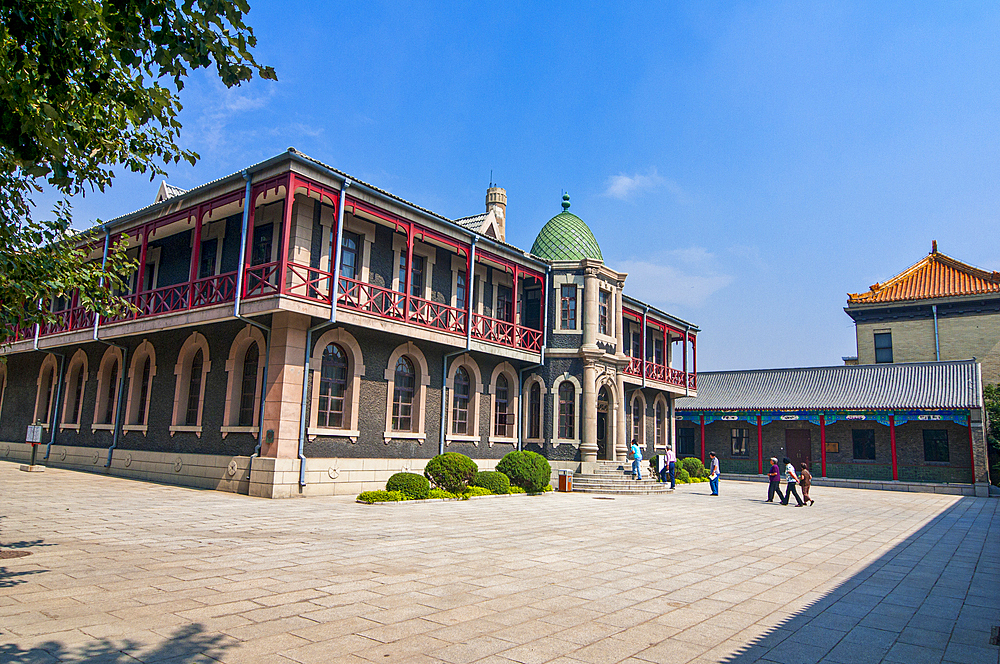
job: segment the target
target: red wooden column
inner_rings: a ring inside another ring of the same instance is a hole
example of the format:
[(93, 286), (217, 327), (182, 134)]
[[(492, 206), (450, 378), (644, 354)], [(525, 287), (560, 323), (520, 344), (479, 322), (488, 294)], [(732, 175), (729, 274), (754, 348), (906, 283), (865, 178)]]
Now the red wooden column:
[(971, 411), (968, 411), (968, 422), (969, 420), (968, 432), (970, 452), (970, 466), (972, 477), (972, 483), (976, 484), (975, 458), (974, 449), (974, 439), (972, 427)]
[(763, 459), (762, 436), (762, 415), (757, 415), (757, 438), (759, 469), (759, 474), (763, 475)]
[(405, 288), (404, 301), (405, 310), (403, 314), (404, 320), (408, 320), (411, 314), (412, 263), (413, 249), (413, 225), (412, 222), (407, 225), (407, 239), (404, 290)]
[(704, 414), (700, 414), (700, 428), (701, 450), (701, 459), (704, 465), (706, 456), (705, 445), (706, 440), (705, 425), (705, 418)]
[(820, 414), (821, 455), (821, 477), (826, 477), (826, 430), (825, 415)]
[(898, 481), (898, 471), (897, 454), (896, 435), (894, 414), (889, 416), (891, 453), (892, 467), (892, 477), (893, 481)]
[(519, 302), (518, 298), (519, 292), (519, 267), (515, 264), (513, 268), (513, 288), (512, 299), (513, 297), (511, 316), (511, 322), (517, 325), (521, 324), (518, 315), (518, 310)]
[(691, 339), (692, 365), (692, 373), (696, 375), (697, 373), (697, 354), (696, 337), (692, 336)]
[(686, 329), (684, 332), (683, 353), (683, 371), (685, 375), (685, 380), (687, 380), (687, 376), (688, 370), (687, 366), (688, 344), (688, 333)]
[(199, 270), (202, 229), (202, 223), (203, 211), (201, 206), (199, 206), (196, 213), (197, 215), (192, 248), (191, 263), (189, 274), (188, 295), (188, 308), (194, 306), (194, 298), (195, 288), (194, 283), (199, 277)]
[(279, 258), (278, 275), (279, 282), (278, 287), (279, 293), (285, 293), (288, 279), (287, 271), (288, 255), (288, 250), (290, 239), (290, 232), (294, 199), (294, 193), (296, 182), (294, 174), (289, 173), (286, 183), (286, 194), (281, 233), (281, 245)]

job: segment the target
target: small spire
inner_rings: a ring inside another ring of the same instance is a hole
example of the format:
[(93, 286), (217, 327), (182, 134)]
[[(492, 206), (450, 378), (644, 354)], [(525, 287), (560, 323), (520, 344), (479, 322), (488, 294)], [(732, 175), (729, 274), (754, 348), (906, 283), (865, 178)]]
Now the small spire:
[(936, 240), (932, 240), (932, 249), (931, 253), (935, 255), (938, 251), (937, 246), (937, 242)]
[(564, 193), (562, 199), (562, 207), (564, 211), (568, 211), (570, 207), (570, 196), (568, 193)]

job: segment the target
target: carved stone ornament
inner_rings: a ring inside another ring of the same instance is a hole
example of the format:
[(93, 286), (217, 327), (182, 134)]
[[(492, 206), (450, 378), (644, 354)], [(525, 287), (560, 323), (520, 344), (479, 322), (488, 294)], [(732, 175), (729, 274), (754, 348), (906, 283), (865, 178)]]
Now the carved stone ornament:
[(127, 454), (124, 461), (124, 465), (129, 468), (132, 462), (132, 456), (129, 452), (129, 454)]
[(339, 478), (339, 470), (331, 465), (327, 470), (329, 478), (335, 480)]
[(235, 475), (238, 469), (238, 465), (234, 458), (228, 465), (227, 471), (229, 476), (231, 477)]
[(175, 460), (173, 466), (174, 472), (180, 472), (183, 467), (183, 463), (182, 458), (178, 456)]

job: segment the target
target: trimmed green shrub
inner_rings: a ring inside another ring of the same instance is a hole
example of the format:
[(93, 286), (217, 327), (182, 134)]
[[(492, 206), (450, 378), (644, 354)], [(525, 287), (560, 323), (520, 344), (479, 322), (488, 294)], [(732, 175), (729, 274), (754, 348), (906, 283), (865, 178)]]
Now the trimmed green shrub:
[(478, 471), (476, 463), (470, 458), (458, 453), (450, 452), (433, 457), (425, 466), (424, 475), (436, 486), (456, 494), (464, 492)]
[(500, 472), (492, 471), (481, 471), (475, 474), (472, 484), (476, 487), (480, 487), (488, 490), (493, 494), (499, 495), (508, 494), (510, 489), (510, 480), (506, 475)]
[(684, 484), (689, 483), (691, 479), (690, 475), (687, 470), (683, 467), (675, 467), (675, 477), (676, 483)]
[(429, 490), (428, 497), (430, 499), (453, 499), (457, 498), (456, 494), (447, 491), (439, 488), (433, 488)]
[(418, 500), (426, 499), (430, 488), (429, 481), (421, 475), (407, 472), (400, 472), (391, 476), (386, 484), (386, 490), (391, 491), (402, 491), (409, 499)]
[(459, 496), (460, 498), (465, 499), (472, 497), (484, 496), (489, 495), (495, 495), (488, 489), (483, 487), (473, 486), (469, 486), (466, 491)]
[(553, 492), (554, 488), (551, 484), (547, 484), (542, 490), (544, 492)]
[(527, 493), (524, 489), (518, 486), (514, 485), (510, 485), (508, 493), (511, 494), (523, 494)]
[(368, 504), (372, 504), (378, 502), (396, 502), (408, 500), (407, 495), (400, 491), (377, 490), (379, 491), (366, 491), (358, 495), (357, 501)]
[(682, 468), (692, 477), (707, 477), (707, 471), (700, 459), (693, 457), (687, 457), (680, 460), (677, 464), (677, 468)]
[(497, 470), (507, 476), (512, 484), (524, 488), (527, 492), (534, 493), (540, 492), (549, 483), (551, 476), (551, 467), (548, 461), (539, 454), (529, 451), (512, 451), (503, 457), (497, 466)]

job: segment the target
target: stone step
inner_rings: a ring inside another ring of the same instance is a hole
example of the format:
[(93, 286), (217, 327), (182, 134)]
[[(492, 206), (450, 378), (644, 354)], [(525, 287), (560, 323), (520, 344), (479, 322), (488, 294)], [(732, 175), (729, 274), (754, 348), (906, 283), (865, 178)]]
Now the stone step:
[(661, 489), (652, 486), (644, 488), (617, 488), (595, 487), (578, 486), (574, 485), (573, 491), (581, 493), (591, 493), (611, 495), (660, 495), (674, 493), (669, 488)]

